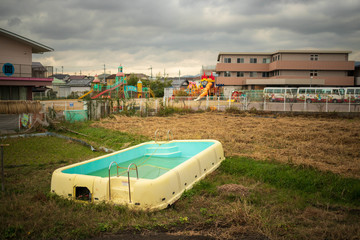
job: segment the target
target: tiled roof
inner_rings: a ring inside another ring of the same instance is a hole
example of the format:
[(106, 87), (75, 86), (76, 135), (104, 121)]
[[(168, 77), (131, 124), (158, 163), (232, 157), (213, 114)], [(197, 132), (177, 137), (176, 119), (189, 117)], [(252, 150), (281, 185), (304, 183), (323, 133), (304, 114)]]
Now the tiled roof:
[(91, 86), (91, 84), (92, 80), (86, 79), (82, 79), (78, 80), (70, 80), (67, 85), (71, 86), (72, 87), (87, 87)]

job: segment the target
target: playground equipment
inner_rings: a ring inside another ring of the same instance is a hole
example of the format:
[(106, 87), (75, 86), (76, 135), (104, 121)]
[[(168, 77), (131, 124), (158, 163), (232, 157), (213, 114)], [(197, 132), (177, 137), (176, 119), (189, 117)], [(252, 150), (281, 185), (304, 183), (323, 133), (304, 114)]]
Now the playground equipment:
[(190, 96), (194, 97), (199, 95), (201, 91), (201, 87), (197, 86), (196, 82), (189, 81), (189, 84), (186, 91), (187, 91), (187, 92)]
[[(112, 91), (114, 91), (116, 95), (119, 95), (119, 93), (123, 92), (123, 85), (127, 84), (126, 83), (126, 78), (124, 73), (123, 72), (123, 67), (120, 65), (118, 68), (118, 73), (116, 74), (115, 83), (111, 85), (107, 85), (105, 90), (99, 93), (92, 97), (90, 98), (94, 99), (98, 98), (103, 95), (106, 94), (104, 97), (107, 98), (111, 98)], [(98, 90), (101, 91), (101, 88)], [(94, 89), (95, 91), (95, 88)]]
[(110, 98), (115, 97), (128, 99), (129, 97), (130, 99), (129, 92), (135, 92), (135, 97), (140, 98), (147, 98), (151, 96), (155, 98), (153, 91), (149, 88), (143, 86), (141, 80), (138, 81), (137, 86), (131, 86), (127, 85), (127, 80), (123, 71), (123, 67), (120, 65), (118, 68), (118, 72), (116, 75), (115, 82), (111, 85), (109, 84), (101, 83), (97, 75), (92, 83), (92, 89), (88, 92), (78, 98), (81, 99), (92, 93), (91, 99), (104, 98)]
[(211, 72), (211, 76), (207, 77), (205, 73), (204, 73), (201, 80), (203, 87), (206, 84), (205, 88), (201, 91), (203, 92), (193, 101), (198, 101), (205, 96), (209, 95), (210, 91), (215, 88), (214, 84), (215, 80), (215, 78)]
[(239, 101), (240, 97), (244, 94), (242, 92), (238, 91), (233, 91), (231, 95), (231, 100), (228, 100), (228, 102), (230, 101), (232, 102)]
[(77, 99), (81, 99), (88, 95), (94, 91), (92, 88), (91, 90), (80, 97)]
[(101, 86), (102, 88), (100, 81), (97, 74), (96, 76), (95, 74), (95, 79), (92, 81), (91, 86), (91, 90), (78, 98), (79, 100), (85, 97), (95, 91), (101, 91)]

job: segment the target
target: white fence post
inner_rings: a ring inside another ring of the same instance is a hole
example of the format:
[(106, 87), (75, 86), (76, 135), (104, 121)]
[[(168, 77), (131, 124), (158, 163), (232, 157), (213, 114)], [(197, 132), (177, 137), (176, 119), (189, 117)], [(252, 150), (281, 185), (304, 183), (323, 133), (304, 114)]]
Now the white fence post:
[(206, 98), (206, 111), (209, 107), (209, 95), (207, 95)]
[(140, 114), (142, 114), (142, 98), (140, 98)]
[(231, 106), (231, 95), (229, 95), (229, 101), (228, 99), (229, 103), (229, 109)]
[(156, 99), (155, 102), (155, 114), (157, 114), (158, 103), (158, 99)]
[(220, 96), (218, 96), (218, 101), (217, 108), (219, 112), (220, 110)]
[(286, 93), (284, 93), (284, 107), (283, 111), (286, 111)]
[(328, 94), (326, 97), (326, 112), (328, 112)]
[(266, 97), (264, 95), (264, 107), (263, 109), (265, 112), (266, 108)]

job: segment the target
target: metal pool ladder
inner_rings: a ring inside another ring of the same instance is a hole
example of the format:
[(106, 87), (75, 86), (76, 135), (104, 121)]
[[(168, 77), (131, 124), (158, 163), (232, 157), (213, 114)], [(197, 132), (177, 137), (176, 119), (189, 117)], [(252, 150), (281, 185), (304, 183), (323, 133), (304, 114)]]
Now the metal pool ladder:
[[(173, 140), (173, 135), (171, 130), (169, 129), (167, 132), (167, 141), (170, 141), (170, 133), (171, 135), (171, 140)], [(159, 131), (159, 129), (156, 129), (155, 134), (155, 144), (157, 141), (157, 134)]]
[(138, 174), (138, 169), (136, 164), (135, 163), (131, 163), (128, 167), (127, 173), (128, 175), (128, 180), (129, 196), (129, 203), (131, 203), (131, 197), (130, 182), (130, 172), (129, 174), (131, 167), (130, 169), (131, 165), (134, 165), (136, 170), (137, 178), (138, 179), (139, 179)]
[[(127, 171), (128, 179), (128, 183), (129, 197), (129, 201), (131, 204), (131, 199), (130, 182), (130, 175), (131, 165), (134, 165), (136, 170), (137, 178), (138, 179), (139, 179), (138, 174), (138, 169), (135, 163), (131, 163), (128, 167)], [(118, 169), (122, 167), (119, 167), (116, 161), (114, 161), (110, 163), (109, 168), (109, 200), (111, 200), (111, 178), (110, 173), (111, 167), (115, 162), (117, 169), (117, 177), (119, 176)]]

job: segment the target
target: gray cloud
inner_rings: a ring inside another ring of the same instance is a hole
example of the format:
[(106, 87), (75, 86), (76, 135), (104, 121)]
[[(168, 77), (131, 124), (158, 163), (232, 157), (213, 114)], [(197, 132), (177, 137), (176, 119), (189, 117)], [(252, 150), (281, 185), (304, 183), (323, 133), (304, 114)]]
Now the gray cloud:
[[(345, 49), (354, 51), (353, 57), (360, 57), (359, 41), (360, 37), (360, 1), (344, 0), (340, 2), (333, 0), (246, 0), (242, 1), (230, 0), (159, 0), (155, 1), (141, 0), (127, 1), (109, 0), (105, 1), (91, 0), (71, 0), (55, 1), (33, 0), (3, 0), (0, 10), (0, 27), (4, 28), (54, 48), (55, 52), (42, 55), (35, 58), (57, 66), (64, 66), (68, 69), (93, 69), (101, 66), (105, 63), (115, 68), (119, 63), (123, 63), (129, 71), (142, 70), (146, 71), (150, 65), (162, 68), (173, 69), (172, 75), (176, 75), (179, 68), (184, 69), (183, 74), (197, 74), (202, 65), (215, 65), (218, 51), (273, 51), (281, 49)], [(191, 62), (190, 67), (186, 62)]]

